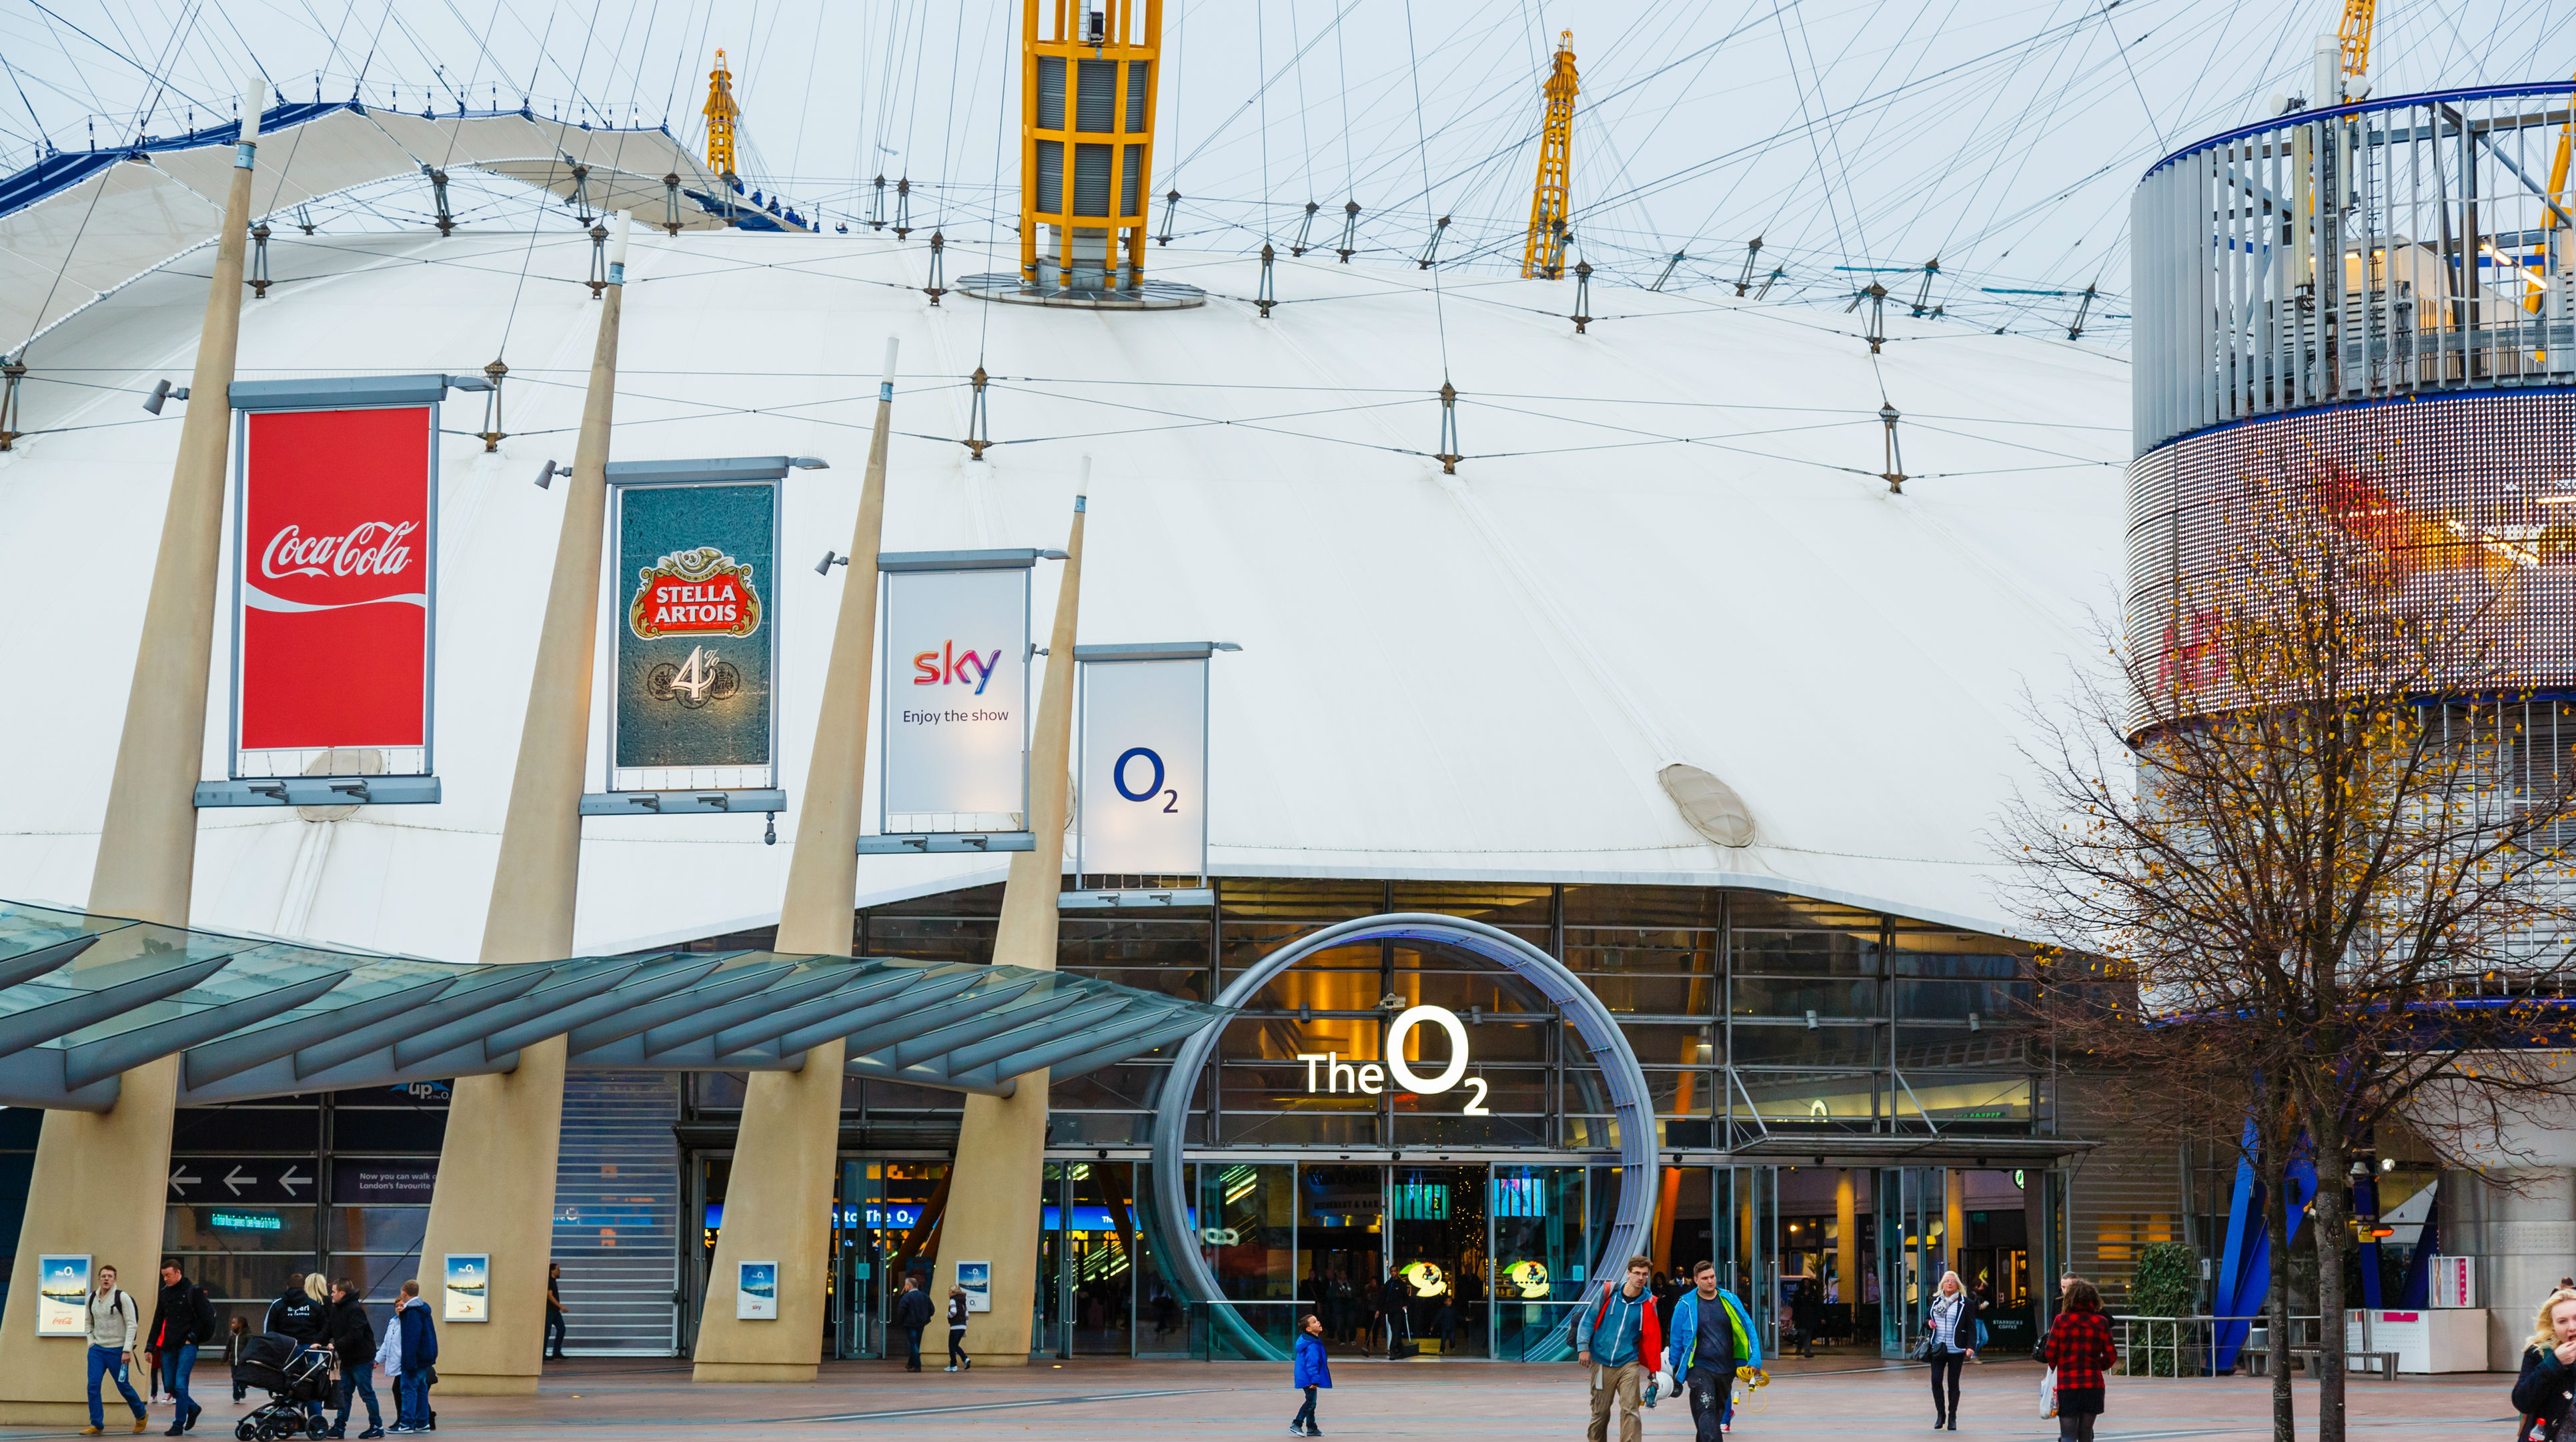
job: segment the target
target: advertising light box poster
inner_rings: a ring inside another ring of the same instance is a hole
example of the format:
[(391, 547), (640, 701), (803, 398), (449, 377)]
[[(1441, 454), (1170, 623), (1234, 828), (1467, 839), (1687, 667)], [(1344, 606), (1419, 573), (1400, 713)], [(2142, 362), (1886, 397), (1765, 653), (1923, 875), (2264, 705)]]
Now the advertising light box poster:
[(235, 530), (235, 726), (238, 771), (247, 775), (295, 774), (323, 748), (381, 748), (388, 773), (417, 775), (427, 770), (435, 562), (433, 407), (257, 412), (245, 414)]
[(1205, 658), (1087, 661), (1083, 663), (1079, 784), (1079, 870), (1086, 875), (1200, 876), (1205, 875), (1208, 663)]
[(40, 1255), (36, 1271), (40, 1279), (37, 1310), (37, 1331), (39, 1336), (81, 1336), (87, 1333), (86, 1302), (92, 1288), (92, 1258), (88, 1255)]
[(963, 1290), (969, 1312), (990, 1312), (992, 1304), (991, 1287), (993, 1265), (988, 1261), (958, 1261), (956, 1265), (956, 1282)]
[(441, 1320), (449, 1322), (484, 1322), (489, 1320), (489, 1254), (446, 1254), (443, 1259), (442, 1307)]
[(1026, 830), (1029, 675), (1028, 572), (1024, 567), (951, 571), (898, 571), (887, 573), (885, 679), (881, 689), (883, 715), (882, 828), (887, 834)]
[(778, 596), (774, 565), (778, 487), (767, 482), (616, 486), (615, 666), (611, 790), (769, 787), (773, 782), (774, 647)]
[(778, 1315), (778, 1263), (774, 1261), (745, 1261), (739, 1263), (736, 1299), (736, 1317), (743, 1320), (775, 1320)]

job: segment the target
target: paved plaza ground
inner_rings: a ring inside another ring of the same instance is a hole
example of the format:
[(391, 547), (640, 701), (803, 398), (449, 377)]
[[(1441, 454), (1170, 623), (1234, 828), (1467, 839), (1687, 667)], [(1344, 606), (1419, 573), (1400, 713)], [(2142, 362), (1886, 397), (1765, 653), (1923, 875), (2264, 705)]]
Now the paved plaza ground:
[[(801, 1386), (696, 1386), (684, 1362), (577, 1360), (551, 1365), (536, 1397), (437, 1399), (441, 1434), (467, 1442), (618, 1434), (770, 1440), (850, 1437), (979, 1442), (1134, 1442), (1281, 1437), (1296, 1403), (1284, 1366), (1088, 1360), (949, 1375), (932, 1367), (916, 1377), (889, 1363), (827, 1363), (817, 1384)], [(1586, 1399), (1576, 1365), (1417, 1361), (1390, 1363), (1334, 1358), (1337, 1385), (1320, 1407), (1325, 1435), (1337, 1438), (1580, 1439)], [(1928, 1435), (1931, 1409), (1921, 1368), (1821, 1356), (1777, 1369), (1756, 1410), (1741, 1414), (1730, 1442)], [(2098, 1442), (2152, 1439), (2258, 1439), (2268, 1436), (2268, 1385), (2260, 1379), (2114, 1379)], [(2509, 1438), (2509, 1378), (2498, 1374), (2353, 1382), (2351, 1435), (2369, 1442)], [(2055, 1438), (2057, 1424), (2037, 1417), (2038, 1367), (2020, 1360), (1967, 1369), (1960, 1441)], [(1686, 1403), (1670, 1401), (1645, 1415), (1645, 1437), (1687, 1442), (1693, 1435)], [(226, 1386), (203, 1373), (212, 1399), (197, 1436), (224, 1442), (237, 1415)], [(2299, 1384), (2302, 1434), (2314, 1435), (2313, 1386)], [(10, 1428), (0, 1438), (55, 1436), (70, 1431)], [(158, 1436), (168, 1417), (156, 1409), (150, 1434)], [(111, 1432), (123, 1412), (110, 1395)]]

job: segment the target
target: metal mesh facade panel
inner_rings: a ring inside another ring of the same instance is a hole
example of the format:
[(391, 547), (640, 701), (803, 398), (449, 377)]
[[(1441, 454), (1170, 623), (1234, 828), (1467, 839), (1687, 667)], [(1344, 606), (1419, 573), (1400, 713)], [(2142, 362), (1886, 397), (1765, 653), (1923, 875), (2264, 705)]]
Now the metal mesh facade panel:
[(2367, 603), (2393, 619), (2464, 630), (2451, 672), (2434, 676), (2435, 689), (2476, 693), (2576, 689), (2576, 392), (2554, 389), (2460, 394), (2408, 403), (2352, 406), (2235, 426), (2175, 441), (2132, 463), (2129, 518), (2129, 643), (2145, 678), (2183, 694), (2185, 711), (2219, 710), (2244, 699), (2229, 694), (2221, 617), (2256, 594), (2263, 547), (2258, 527), (2287, 507), (2313, 506), (2363, 569), (2358, 581)]
[(1036, 62), (1038, 67), (1037, 124), (1040, 129), (1057, 130), (1063, 129), (1066, 91), (1065, 59), (1054, 56), (1039, 56)]
[(1132, 133), (1142, 133), (1147, 127), (1147, 118), (1150, 112), (1150, 94), (1152, 67), (1151, 61), (1137, 61), (1128, 63), (1126, 130)]
[(1105, 217), (1110, 215), (1112, 153), (1117, 147), (1107, 144), (1080, 143), (1076, 145), (1076, 163), (1073, 207), (1069, 214)]
[(1086, 132), (1112, 132), (1114, 128), (1117, 70), (1117, 61), (1085, 61), (1079, 63), (1079, 87), (1076, 129)]
[(1042, 212), (1060, 214), (1062, 203), (1063, 165), (1063, 145), (1053, 141), (1038, 141), (1035, 146), (1037, 161), (1037, 191), (1036, 208)]

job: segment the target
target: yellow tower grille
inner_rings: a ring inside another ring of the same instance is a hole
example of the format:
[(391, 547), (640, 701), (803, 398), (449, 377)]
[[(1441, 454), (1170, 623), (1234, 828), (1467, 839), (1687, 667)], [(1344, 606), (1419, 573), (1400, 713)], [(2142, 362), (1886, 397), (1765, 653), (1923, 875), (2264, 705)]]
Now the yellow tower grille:
[(1545, 117), (1522, 273), (1525, 278), (1560, 278), (1563, 272), (1570, 190), (1571, 123), (1579, 87), (1570, 31), (1562, 32), (1551, 73), (1544, 85)]
[(729, 180), (737, 174), (735, 151), (735, 126), (740, 112), (732, 90), (732, 77), (726, 62), (726, 53), (720, 48), (715, 54), (714, 68), (710, 71), (708, 96), (703, 112), (707, 122), (707, 164), (709, 171), (718, 177)]
[[(1152, 162), (1153, 91), (1160, 39), (1162, 0), (1029, 0), (1024, 6), (1024, 86), (1020, 273), (1024, 284), (1078, 290), (1135, 290), (1141, 287)], [(1122, 241), (1126, 253), (1123, 279), (1116, 258)]]

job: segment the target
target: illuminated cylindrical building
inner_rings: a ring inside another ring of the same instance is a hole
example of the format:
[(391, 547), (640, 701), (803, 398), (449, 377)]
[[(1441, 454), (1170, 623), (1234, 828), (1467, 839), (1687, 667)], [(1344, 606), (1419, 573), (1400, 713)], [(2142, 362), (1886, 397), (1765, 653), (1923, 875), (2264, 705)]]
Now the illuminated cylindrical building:
[[(2255, 602), (2269, 581), (2267, 535), (2316, 523), (2353, 567), (2337, 574), (2389, 634), (2435, 634), (2430, 654), (2404, 651), (2407, 687), (2450, 712), (2494, 715), (2502, 784), (2546, 793), (2560, 780), (2576, 742), (2576, 263), (2569, 216), (2570, 96), (2564, 85), (2488, 87), (2300, 109), (2190, 145), (2153, 166), (2134, 193), (2134, 456), (2129, 497), (2129, 642), (2140, 693), (2131, 721), (2138, 731), (2247, 703), (2227, 650), (2230, 607)], [(2484, 1331), (2488, 1366), (2511, 1368), (2524, 1345), (2510, 1319), (2562, 1274), (2576, 1154), (2563, 1113), (2496, 1133), (2502, 1187), (2470, 1173), (2446, 1173), (2422, 1233), (2475, 1268), (2477, 1294), (2494, 1307)], [(2262, 1262), (2242, 1263), (2232, 1243), (2214, 1280), (2221, 1297), (2261, 1295)]]
[[(1022, 284), (1078, 291), (1140, 289), (1152, 167), (1154, 89), (1161, 34), (1162, 0), (1032, 0), (1023, 7), (1023, 134), (1020, 267)], [(1125, 275), (1118, 274), (1117, 251), (1122, 240), (1126, 251)]]
[[(2130, 641), (2142, 674), (2191, 694), (2182, 710), (2225, 706), (2217, 607), (2254, 554), (2250, 532), (2283, 501), (2308, 506), (2367, 553), (2390, 614), (2479, 615), (2481, 634), (2435, 682), (2471, 694), (2576, 692), (2576, 265), (2567, 206), (2569, 96), (2564, 88), (2493, 87), (2301, 109), (2190, 145), (2153, 166), (2134, 193), (2134, 459), (2130, 495)], [(2552, 705), (2546, 725), (2568, 724)]]

